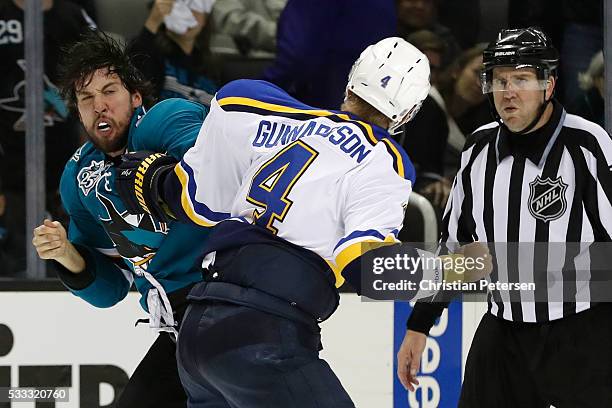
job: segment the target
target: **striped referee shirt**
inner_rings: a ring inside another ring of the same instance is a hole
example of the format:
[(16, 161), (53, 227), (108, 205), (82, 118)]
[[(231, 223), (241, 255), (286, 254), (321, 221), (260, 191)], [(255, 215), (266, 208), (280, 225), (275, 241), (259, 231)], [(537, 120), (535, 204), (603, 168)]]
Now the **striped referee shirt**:
[[(506, 320), (529, 322), (543, 322), (562, 318), (590, 308), (597, 301), (592, 295), (595, 284), (591, 276), (592, 266), (588, 250), (580, 249), (582, 244), (564, 245), (568, 243), (610, 242), (612, 234), (612, 140), (601, 127), (578, 116), (567, 114), (561, 105), (555, 101), (553, 113), (548, 123), (534, 132), (524, 135), (513, 134), (496, 122), (478, 128), (467, 141), (462, 154), (460, 169), (455, 179), (443, 220), (441, 241), (446, 243), (479, 241), (493, 243), (495, 266), (490, 277), (491, 281), (508, 282), (538, 282), (534, 271), (546, 271), (545, 283), (537, 285), (535, 291), (513, 291), (491, 290), (488, 296), (489, 312)], [(550, 249), (537, 251), (533, 243), (544, 243)]]

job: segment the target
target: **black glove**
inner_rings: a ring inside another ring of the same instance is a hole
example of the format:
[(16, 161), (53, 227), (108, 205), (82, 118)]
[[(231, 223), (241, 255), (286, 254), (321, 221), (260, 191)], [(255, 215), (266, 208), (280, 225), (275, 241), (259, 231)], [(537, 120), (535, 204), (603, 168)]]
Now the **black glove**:
[(129, 214), (138, 214), (147, 213), (164, 222), (168, 221), (167, 208), (159, 196), (159, 185), (165, 172), (172, 170), (177, 162), (174, 158), (165, 154), (148, 151), (125, 153), (121, 158), (121, 162), (117, 168), (115, 180), (115, 187)]

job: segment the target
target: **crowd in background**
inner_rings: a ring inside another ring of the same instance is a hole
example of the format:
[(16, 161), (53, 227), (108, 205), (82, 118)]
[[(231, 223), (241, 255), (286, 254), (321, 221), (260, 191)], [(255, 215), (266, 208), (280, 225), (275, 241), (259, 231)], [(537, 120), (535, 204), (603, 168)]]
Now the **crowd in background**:
[[(57, 73), (56, 65), (63, 49), (86, 30), (99, 29), (111, 32), (127, 44), (135, 63), (151, 82), (158, 100), (173, 97), (187, 98), (207, 105), (219, 87), (231, 80), (244, 77), (264, 79), (280, 86), (299, 100), (316, 107), (337, 110), (341, 104), (350, 67), (364, 47), (388, 36), (401, 36), (425, 53), (430, 61), (432, 88), (418, 115), (396, 136), (415, 164), (417, 179), (414, 190), (429, 199), (438, 215), (442, 214), (465, 140), (477, 128), (492, 121), (488, 103), (481, 92), (479, 75), (483, 49), (492, 38), (486, 38), (489, 32), (505, 27), (539, 25), (551, 35), (561, 53), (560, 81), (556, 95), (571, 113), (576, 113), (603, 126), (604, 114), (603, 4), (601, 0), (570, 1), (532, 0), (491, 1), (487, 0), (334, 0), (138, 0), (144, 4), (140, 27), (134, 30), (135, 19), (126, 23), (125, 30), (109, 30), (101, 16), (110, 14), (103, 7), (115, 7), (110, 12), (120, 16), (123, 2), (62, 0), (43, 0), (45, 66), (44, 75), (47, 210), (54, 219), (65, 221), (57, 191), (63, 166), (85, 138), (76, 118), (71, 117), (54, 84)], [(0, 193), (0, 277), (23, 277), (30, 232), (25, 232), (25, 125), (24, 0), (0, 0)]]

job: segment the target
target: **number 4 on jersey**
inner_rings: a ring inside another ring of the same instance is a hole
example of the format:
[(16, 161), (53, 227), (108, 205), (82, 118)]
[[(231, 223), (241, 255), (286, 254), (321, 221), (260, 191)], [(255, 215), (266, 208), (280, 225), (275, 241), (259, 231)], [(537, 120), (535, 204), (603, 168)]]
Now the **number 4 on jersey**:
[(391, 78), (391, 76), (386, 76), (381, 79), (381, 86), (382, 88), (386, 88)]
[(288, 197), (293, 186), (318, 155), (318, 152), (304, 142), (298, 140), (284, 148), (271, 159), (264, 163), (255, 174), (252, 180), (248, 196), (246, 197), (247, 201), (263, 209), (254, 211), (254, 222), (277, 235), (278, 229), (273, 226), (275, 221), (282, 222), (293, 203)]

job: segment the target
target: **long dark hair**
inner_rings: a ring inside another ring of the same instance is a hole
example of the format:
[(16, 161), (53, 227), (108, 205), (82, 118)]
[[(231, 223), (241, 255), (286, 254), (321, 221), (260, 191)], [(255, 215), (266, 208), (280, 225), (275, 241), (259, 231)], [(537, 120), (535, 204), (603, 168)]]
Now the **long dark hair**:
[(76, 92), (88, 84), (95, 72), (99, 69), (107, 68), (109, 72), (117, 74), (126, 88), (131, 93), (139, 92), (142, 96), (144, 107), (151, 107), (155, 101), (153, 95), (153, 88), (151, 84), (133, 64), (129, 55), (121, 44), (111, 36), (101, 31), (93, 30), (81, 36), (79, 41), (64, 49), (63, 57), (58, 68), (59, 77), (58, 84), (62, 95), (73, 111), (77, 111), (77, 103)]

